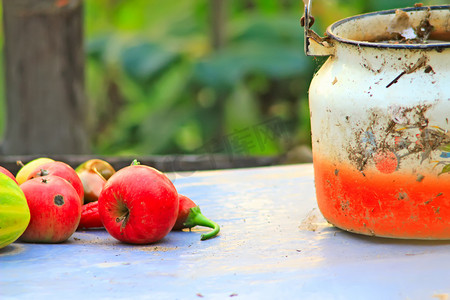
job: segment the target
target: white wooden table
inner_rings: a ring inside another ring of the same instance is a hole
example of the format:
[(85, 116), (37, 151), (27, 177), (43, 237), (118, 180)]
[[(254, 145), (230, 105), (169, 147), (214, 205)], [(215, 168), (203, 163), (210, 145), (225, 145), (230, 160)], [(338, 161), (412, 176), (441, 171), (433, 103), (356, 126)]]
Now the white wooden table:
[(236, 299), (450, 299), (450, 241), (437, 242), (387, 239), (363, 236), (345, 232), (331, 226), (321, 216), (315, 200), (312, 164), (298, 165), (198, 172), (191, 174), (169, 174), (179, 192), (192, 198), (201, 208), (203, 213), (221, 226), (221, 234), (210, 240), (200, 241), (200, 233), (207, 229), (199, 228), (189, 232), (172, 232), (159, 243), (145, 246), (138, 246), (123, 244), (115, 240), (104, 230), (77, 231), (66, 243), (53, 245), (13, 243), (0, 251), (0, 299)]

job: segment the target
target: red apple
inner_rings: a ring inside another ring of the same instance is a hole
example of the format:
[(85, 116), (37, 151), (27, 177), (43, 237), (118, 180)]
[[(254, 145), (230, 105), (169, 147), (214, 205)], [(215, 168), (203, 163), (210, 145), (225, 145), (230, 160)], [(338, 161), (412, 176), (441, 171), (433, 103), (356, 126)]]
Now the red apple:
[(54, 161), (53, 159), (45, 157), (39, 157), (25, 164), (23, 164), (21, 160), (17, 161), (17, 165), (21, 166), (20, 170), (17, 172), (16, 177), (17, 181), (19, 185), (26, 181), (31, 173), (33, 171), (38, 167), (46, 163)]
[(21, 241), (28, 242), (53, 243), (58, 243), (66, 241), (76, 230), (81, 217), (81, 205), (78, 194), (71, 184), (66, 180), (60, 177), (53, 175), (49, 175), (28, 180), (20, 186), (25, 195), (30, 211), (31, 217), (30, 222), (27, 228), (20, 238)]
[(100, 194), (106, 182), (115, 172), (114, 168), (107, 162), (103, 160), (99, 159), (90, 159), (78, 166), (75, 170), (82, 182), (84, 191), (84, 204), (91, 202), (97, 201)]
[(15, 177), (10, 171), (5, 168), (1, 166), (0, 167), (0, 172), (6, 175), (10, 178), (15, 182), (18, 184), (18, 183)]
[(115, 173), (115, 169), (107, 162), (103, 160), (99, 159), (89, 159), (78, 166), (75, 170), (75, 171), (90, 170), (94, 170), (100, 174), (101, 176), (107, 180)]
[(113, 237), (123, 242), (135, 244), (149, 244), (160, 240), (170, 232), (177, 219), (179, 202), (176, 189), (167, 176), (155, 169), (148, 166), (140, 165), (132, 165), (119, 170), (108, 180), (98, 200), (99, 210), (100, 217), (105, 228)]
[(85, 204), (97, 201), (102, 190), (107, 181), (106, 179), (102, 177), (99, 173), (93, 170), (84, 170), (77, 173), (82, 183), (84, 192), (84, 202)]
[(29, 175), (28, 180), (34, 178), (42, 176), (53, 175), (58, 176), (68, 181), (75, 189), (80, 199), (80, 204), (83, 205), (84, 201), (84, 194), (83, 185), (78, 175), (72, 167), (65, 163), (60, 161), (54, 161), (43, 164), (38, 167)]

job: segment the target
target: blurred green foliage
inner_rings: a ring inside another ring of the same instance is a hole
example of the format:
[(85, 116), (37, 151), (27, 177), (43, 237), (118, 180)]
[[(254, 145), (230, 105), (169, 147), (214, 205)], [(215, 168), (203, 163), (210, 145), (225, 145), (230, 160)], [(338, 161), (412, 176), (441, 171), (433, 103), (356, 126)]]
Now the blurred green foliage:
[[(86, 19), (88, 66), (87, 81), (92, 114), (91, 122), (95, 151), (104, 154), (150, 154), (216, 152), (233, 151), (242, 154), (277, 154), (297, 143), (308, 143), (309, 131), (306, 92), (313, 69), (312, 60), (303, 55), (302, 30), (298, 23), (302, 13), (298, 2), (288, 1), (278, 3), (274, 1), (224, 1), (224, 21), (215, 28), (224, 36), (223, 47), (214, 47), (213, 24), (211, 2), (189, 0), (178, 3), (155, 1), (132, 0), (128, 1), (86, 1)], [(272, 128), (266, 128), (267, 119), (282, 122), (285, 129), (281, 135), (272, 134), (263, 144), (255, 130), (269, 132)], [(239, 147), (231, 142), (240, 139)]]
[[(223, 1), (223, 12), (214, 11), (213, 0), (158, 1), (140, 0), (93, 0), (86, 2), (86, 21), (88, 62), (87, 67), (88, 92), (92, 115), (91, 123), (94, 151), (103, 154), (156, 154), (230, 151), (253, 155), (284, 153), (299, 144), (309, 144), (309, 115), (307, 99), (307, 90), (311, 77), (322, 61), (307, 57), (303, 54), (303, 33), (298, 21), (303, 14), (302, 1), (245, 0)], [(414, 1), (360, 0), (314, 1), (312, 11), (316, 19), (315, 30), (320, 33), (333, 22), (359, 13), (414, 5)], [(283, 125), (283, 132), (275, 132), (267, 120), (276, 120)], [(214, 47), (214, 32), (224, 36), (223, 47)], [(213, 19), (222, 13), (225, 20), (217, 26)], [(271, 132), (262, 143), (256, 129), (260, 132)], [(233, 142), (240, 139), (239, 145)]]
[[(86, 87), (89, 104), (89, 126), (94, 153), (108, 155), (130, 154), (134, 155), (215, 152), (233, 151), (237, 154), (262, 155), (282, 154), (299, 144), (309, 144), (310, 139), (307, 91), (312, 76), (323, 60), (304, 56), (303, 48), (303, 29), (298, 22), (303, 13), (303, 1), (283, 0), (195, 0), (173, 1), (138, 0), (85, 0)], [(413, 6), (415, 1), (361, 0), (315, 0), (311, 13), (317, 18), (313, 29), (321, 35), (327, 26), (340, 19), (361, 13), (393, 8)], [(221, 11), (213, 10), (213, 2), (224, 4)], [(424, 1), (423, 4), (442, 4), (446, 1)]]

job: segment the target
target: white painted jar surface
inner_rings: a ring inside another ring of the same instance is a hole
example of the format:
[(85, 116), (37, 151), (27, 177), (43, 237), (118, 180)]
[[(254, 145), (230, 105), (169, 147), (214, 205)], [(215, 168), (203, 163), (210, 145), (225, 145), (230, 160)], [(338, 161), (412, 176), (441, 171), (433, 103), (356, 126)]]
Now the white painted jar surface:
[(326, 219), (337, 227), (362, 234), (399, 238), (426, 239), (450, 239), (450, 23), (450, 6), (419, 7), (379, 12), (347, 18), (328, 27), (326, 39), (308, 37), (307, 54), (331, 55), (315, 75), (311, 83), (309, 93), (316, 191), (319, 208)]

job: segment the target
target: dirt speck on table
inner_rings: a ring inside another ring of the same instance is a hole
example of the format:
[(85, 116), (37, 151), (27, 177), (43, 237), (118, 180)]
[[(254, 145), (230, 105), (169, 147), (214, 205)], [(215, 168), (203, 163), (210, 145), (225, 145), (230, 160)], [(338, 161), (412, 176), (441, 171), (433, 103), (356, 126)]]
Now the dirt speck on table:
[(319, 218), (317, 214), (318, 213), (316, 209), (312, 209), (302, 221), (299, 227), (302, 230), (312, 231), (316, 231), (320, 225), (318, 224)]

